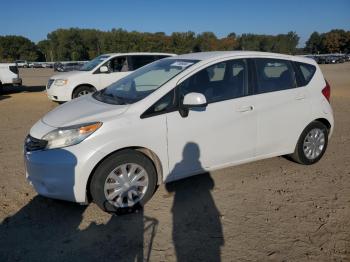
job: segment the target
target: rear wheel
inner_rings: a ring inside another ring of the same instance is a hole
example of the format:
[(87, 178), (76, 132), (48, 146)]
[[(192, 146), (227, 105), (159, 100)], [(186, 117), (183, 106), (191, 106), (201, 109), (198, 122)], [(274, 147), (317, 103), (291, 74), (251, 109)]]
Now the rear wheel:
[(326, 126), (320, 122), (314, 121), (305, 128), (301, 135), (299, 139), (294, 153), (291, 155), (292, 159), (301, 164), (308, 165), (314, 164), (320, 160), (325, 152), (328, 144), (328, 130)]
[(72, 97), (73, 99), (78, 97), (92, 93), (96, 91), (94, 87), (88, 86), (80, 86), (76, 88), (73, 93)]
[(141, 153), (133, 150), (126, 150), (111, 155), (102, 162), (94, 172), (90, 185), (90, 191), (94, 202), (103, 210), (107, 212), (123, 213), (133, 211), (143, 206), (152, 196), (156, 188), (157, 182), (156, 170), (151, 160)]

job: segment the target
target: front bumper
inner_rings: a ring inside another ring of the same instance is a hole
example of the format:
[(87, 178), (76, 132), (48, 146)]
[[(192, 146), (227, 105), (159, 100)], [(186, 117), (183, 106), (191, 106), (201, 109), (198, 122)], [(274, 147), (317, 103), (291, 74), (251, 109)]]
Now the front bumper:
[(72, 92), (70, 87), (65, 85), (63, 86), (57, 86), (53, 84), (49, 87), (47, 85), (46, 89), (48, 98), (51, 100), (59, 102), (65, 102), (71, 100)]
[(27, 179), (37, 192), (41, 195), (51, 198), (66, 200), (76, 202), (77, 200), (74, 191), (75, 179), (77, 160), (75, 156), (69, 151), (62, 149), (51, 150), (26, 152), (24, 152), (26, 175)]
[(42, 150), (32, 151), (28, 152), (24, 149), (24, 156), (26, 175), (28, 181), (40, 195), (51, 198), (81, 203), (86, 203), (86, 190), (89, 177), (97, 163), (105, 156), (94, 149), (87, 147), (82, 143), (77, 145), (59, 149)]

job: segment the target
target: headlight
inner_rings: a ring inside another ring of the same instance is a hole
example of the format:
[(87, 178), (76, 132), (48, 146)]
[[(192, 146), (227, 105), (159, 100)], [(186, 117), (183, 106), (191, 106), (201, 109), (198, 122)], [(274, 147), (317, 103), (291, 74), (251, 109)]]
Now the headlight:
[(56, 79), (54, 82), (55, 85), (60, 86), (66, 85), (68, 82), (68, 80), (66, 79)]
[(84, 140), (102, 126), (102, 122), (96, 122), (94, 123), (90, 123), (61, 128), (54, 130), (45, 135), (42, 139), (48, 141), (46, 148), (47, 149), (60, 148), (69, 146), (77, 144)]

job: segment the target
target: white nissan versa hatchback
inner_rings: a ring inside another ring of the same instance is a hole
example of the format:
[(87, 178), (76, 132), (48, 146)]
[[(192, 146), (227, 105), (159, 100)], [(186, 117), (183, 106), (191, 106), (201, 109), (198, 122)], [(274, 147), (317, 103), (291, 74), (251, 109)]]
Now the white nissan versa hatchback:
[(296, 162), (307, 165), (315, 163), (323, 156), (327, 147), (328, 139), (332, 133), (334, 122), (332, 109), (329, 103), (330, 88), (317, 64), (312, 59), (269, 53), (233, 51), (196, 53), (162, 59), (145, 66), (100, 91), (78, 98), (51, 111), (34, 125), (25, 141), (25, 155), (26, 176), (38, 193), (48, 197), (84, 203), (91, 199), (102, 209), (110, 212), (128, 209), (145, 204), (152, 196), (158, 184), (229, 166), (282, 155), (290, 155)]

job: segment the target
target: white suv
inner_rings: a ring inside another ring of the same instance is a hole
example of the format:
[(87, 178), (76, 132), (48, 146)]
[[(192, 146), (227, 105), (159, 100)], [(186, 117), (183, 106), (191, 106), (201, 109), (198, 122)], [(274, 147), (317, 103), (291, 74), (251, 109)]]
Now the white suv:
[(22, 80), (19, 76), (18, 68), (16, 64), (14, 63), (1, 63), (0, 66), (0, 93), (2, 90), (2, 86), (5, 85), (20, 85), (22, 84)]
[(114, 53), (112, 54), (105, 54), (99, 56), (85, 64), (77, 71), (60, 73), (51, 77), (48, 82), (46, 87), (48, 98), (54, 101), (61, 102), (65, 102), (77, 97), (91, 93), (106, 87), (127, 75), (133, 71), (147, 64), (166, 57), (175, 56), (175, 54), (159, 53)]
[(296, 162), (307, 165), (317, 162), (324, 154), (334, 126), (333, 112), (329, 102), (330, 88), (316, 62), (310, 59), (279, 54), (237, 51), (233, 52), (218, 52), (196, 53), (163, 59), (143, 67), (103, 90), (74, 100), (51, 111), (33, 126), (25, 142), (25, 161), (27, 177), (39, 194), (49, 197), (79, 202), (87, 202), (89, 196), (105, 211), (118, 211), (144, 204), (151, 198), (158, 184), (229, 166), (282, 155), (290, 155)]

